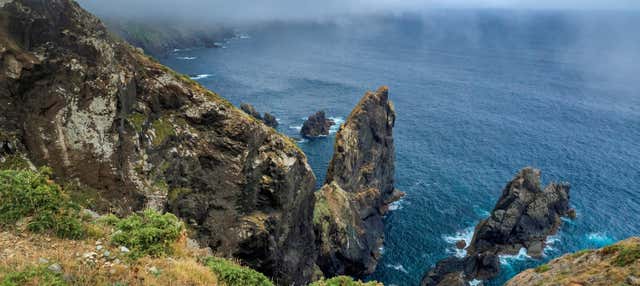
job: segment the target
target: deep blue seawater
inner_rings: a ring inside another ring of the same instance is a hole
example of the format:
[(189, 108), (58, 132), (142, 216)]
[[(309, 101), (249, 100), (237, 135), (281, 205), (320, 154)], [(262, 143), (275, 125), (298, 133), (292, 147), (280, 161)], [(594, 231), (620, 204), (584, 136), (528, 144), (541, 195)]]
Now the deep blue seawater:
[[(417, 285), (423, 274), (440, 259), (453, 254), (455, 239), (471, 236), (472, 226), (488, 215), (505, 185), (521, 167), (532, 166), (542, 169), (544, 184), (554, 180), (571, 182), (571, 205), (577, 209), (579, 219), (565, 222), (559, 233), (550, 240), (546, 258), (539, 262), (522, 256), (503, 258), (503, 274), (488, 285), (500, 285), (515, 273), (567, 252), (602, 246), (640, 233), (640, 34), (637, 29), (640, 17), (632, 13), (469, 11), (441, 11), (423, 15), (406, 15), (343, 20), (324, 23), (283, 23), (245, 28), (247, 36), (224, 42), (225, 48), (176, 51), (160, 60), (178, 71), (196, 77), (202, 84), (237, 104), (247, 102), (275, 115), (280, 121), (279, 132), (299, 138), (298, 129), (305, 117), (319, 110), (325, 110), (329, 116), (344, 119), (365, 91), (387, 84), (397, 112), (395, 134), (397, 187), (408, 194), (386, 218), (386, 237), (383, 256), (375, 273), (365, 279), (377, 279), (388, 285)], [(334, 135), (300, 142), (321, 184), (331, 157)]]

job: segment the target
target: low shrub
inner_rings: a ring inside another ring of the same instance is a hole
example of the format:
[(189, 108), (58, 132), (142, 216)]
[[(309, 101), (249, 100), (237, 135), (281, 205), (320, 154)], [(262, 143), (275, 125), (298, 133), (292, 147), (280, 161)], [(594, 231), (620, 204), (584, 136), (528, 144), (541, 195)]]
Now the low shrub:
[(114, 216), (109, 216), (102, 221), (115, 226), (116, 231), (113, 234), (111, 238), (112, 243), (130, 248), (132, 258), (138, 258), (147, 255), (156, 257), (165, 255), (169, 255), (173, 253), (173, 244), (180, 238), (184, 228), (183, 223), (174, 215), (170, 213), (162, 214), (154, 210), (146, 210), (140, 214), (134, 214), (120, 220)]
[(535, 272), (538, 273), (543, 273), (548, 271), (552, 268), (547, 264), (542, 264), (544, 265), (541, 265), (535, 268)]
[(22, 271), (12, 271), (4, 269), (0, 269), (2, 279), (0, 279), (0, 286), (66, 286), (68, 285), (63, 278), (61, 274), (53, 272), (43, 267), (30, 267)]
[(624, 267), (633, 263), (637, 260), (640, 259), (640, 245), (635, 245), (631, 246), (628, 246), (621, 249), (616, 257), (613, 262), (614, 265), (620, 267)]
[(0, 170), (0, 226), (10, 226), (23, 219), (27, 221), (27, 230), (39, 233), (53, 232), (58, 236), (64, 238), (78, 239), (84, 237), (85, 229), (80, 218), (80, 207), (72, 202), (67, 194), (63, 191), (61, 187), (50, 179), (51, 173), (50, 168), (42, 168), (36, 172), (29, 170)]
[(355, 280), (351, 277), (347, 276), (337, 276), (329, 279), (317, 281), (308, 286), (382, 286), (383, 284), (376, 281), (364, 282), (359, 280)]
[(248, 285), (257, 286), (273, 286), (273, 283), (266, 276), (261, 273), (249, 268), (241, 266), (223, 258), (210, 257), (205, 260), (205, 265), (211, 269), (218, 277), (219, 280), (229, 286), (244, 286)]

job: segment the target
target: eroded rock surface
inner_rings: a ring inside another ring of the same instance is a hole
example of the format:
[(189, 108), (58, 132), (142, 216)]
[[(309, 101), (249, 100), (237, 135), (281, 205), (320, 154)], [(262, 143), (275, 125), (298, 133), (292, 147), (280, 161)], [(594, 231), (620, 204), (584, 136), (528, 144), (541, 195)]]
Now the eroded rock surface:
[(401, 197), (402, 193), (394, 188), (394, 162), (395, 158), (392, 131), (395, 121), (395, 114), (392, 103), (388, 100), (388, 89), (383, 87), (374, 92), (367, 92), (354, 109), (337, 133), (333, 157), (330, 163), (325, 184), (316, 194), (316, 205), (313, 218), (320, 251), (318, 264), (326, 276), (342, 274), (355, 275), (363, 275), (372, 272), (376, 267), (384, 237), (382, 217), (388, 211), (388, 205)]
[(529, 167), (523, 169), (506, 185), (498, 202), (491, 213), (490, 217), (480, 222), (476, 227), (473, 238), (467, 249), (467, 254), (465, 258), (450, 257), (439, 262), (436, 267), (424, 275), (421, 285), (445, 285), (442, 281), (452, 273), (461, 274), (467, 281), (474, 279), (484, 280), (492, 278), (499, 274), (499, 255), (508, 254), (517, 254), (522, 248), (527, 249), (528, 254), (533, 257), (541, 257), (547, 237), (556, 233), (561, 224), (561, 217), (571, 213), (569, 206), (569, 185), (553, 183), (542, 189), (540, 185), (540, 171)]
[(589, 249), (565, 255), (535, 268), (523, 271), (507, 282), (504, 286), (526, 286), (549, 285), (594, 286), (625, 285), (634, 286), (640, 285), (640, 238), (633, 237), (612, 245), (598, 249)]
[(319, 111), (314, 114), (308, 117), (308, 119), (304, 122), (300, 132), (302, 136), (309, 138), (324, 136), (328, 135), (330, 132), (330, 127), (336, 124), (334, 121), (327, 118), (324, 111)]
[(0, 137), (10, 134), (10, 140), (2, 140), (2, 159), (21, 151), (25, 158), (37, 165), (50, 165), (60, 181), (76, 181), (107, 202), (105, 209), (122, 213), (139, 210), (145, 207), (167, 208), (191, 224), (200, 242), (211, 247), (218, 254), (237, 257), (250, 266), (271, 276), (280, 284), (303, 284), (309, 281), (315, 260), (314, 237), (312, 222), (315, 178), (304, 155), (291, 140), (248, 116), (214, 93), (161, 65), (108, 33), (100, 21), (69, 0), (17, 0), (1, 2), (0, 16)]

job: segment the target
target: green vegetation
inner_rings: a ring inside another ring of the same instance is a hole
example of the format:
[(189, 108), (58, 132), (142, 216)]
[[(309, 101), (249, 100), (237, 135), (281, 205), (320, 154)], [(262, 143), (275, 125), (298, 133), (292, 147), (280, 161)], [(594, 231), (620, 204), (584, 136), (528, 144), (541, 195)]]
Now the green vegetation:
[(172, 246), (180, 237), (184, 229), (183, 223), (174, 215), (169, 213), (163, 214), (153, 210), (147, 210), (140, 214), (135, 214), (123, 219), (119, 219), (112, 215), (107, 216), (101, 220), (101, 222), (115, 226), (116, 230), (112, 236), (111, 241), (115, 244), (124, 246), (130, 249), (132, 258), (138, 258), (147, 255), (155, 257), (172, 254), (173, 250)]
[(161, 118), (156, 120), (152, 123), (152, 128), (154, 129), (155, 135), (154, 140), (153, 138), (152, 144), (157, 147), (161, 145), (169, 136), (174, 136), (175, 132), (173, 127), (171, 123), (166, 119)]
[(571, 255), (572, 258), (575, 259), (580, 257), (588, 253), (590, 253), (594, 251), (595, 250), (589, 249), (583, 249), (585, 250), (581, 250), (572, 254)]
[(323, 280), (317, 281), (308, 286), (378, 286), (383, 284), (376, 281), (364, 282), (357, 280), (357, 281), (350, 277), (346, 276), (338, 276), (327, 280)]
[(535, 272), (538, 273), (543, 273), (548, 271), (552, 268), (547, 264), (542, 264), (544, 265), (541, 265), (535, 268)]
[(128, 116), (128, 120), (137, 132), (142, 132), (143, 130), (144, 124), (147, 119), (145, 115), (144, 114), (136, 113), (132, 113), (132, 114)]
[(0, 273), (7, 273), (0, 282), (0, 286), (17, 286), (28, 285), (51, 286), (64, 286), (68, 285), (63, 278), (61, 274), (53, 272), (43, 267), (30, 267), (22, 271), (17, 272), (7, 269), (0, 269)]
[(600, 254), (605, 255), (610, 255), (616, 253), (620, 251), (624, 248), (622, 245), (616, 244), (617, 245), (612, 245), (602, 248), (599, 252)]
[(22, 169), (27, 169), (30, 167), (28, 161), (26, 160), (21, 156), (17, 154), (12, 154), (14, 155), (8, 155), (4, 157), (4, 161), (0, 162), (0, 169), (13, 169), (17, 170)]
[(81, 238), (85, 235), (85, 229), (80, 218), (80, 207), (72, 202), (62, 188), (50, 179), (51, 169), (47, 168), (42, 168), (36, 172), (28, 170), (0, 170), (0, 226), (11, 226), (25, 218), (27, 222), (27, 229), (38, 233), (53, 232), (59, 237), (76, 239)]
[(210, 257), (205, 260), (205, 265), (213, 271), (217, 275), (219, 280), (225, 283), (225, 285), (232, 286), (243, 286), (247, 285), (264, 286), (273, 286), (273, 283), (263, 274), (249, 268), (240, 266), (225, 259), (214, 257)]
[(192, 190), (188, 188), (172, 188), (168, 193), (168, 201), (170, 202), (174, 202), (179, 198), (192, 192)]
[(637, 260), (640, 259), (640, 245), (634, 245), (630, 246), (624, 246), (619, 252), (616, 258), (614, 259), (613, 264), (616, 266), (620, 267), (624, 267), (629, 265), (633, 263)]

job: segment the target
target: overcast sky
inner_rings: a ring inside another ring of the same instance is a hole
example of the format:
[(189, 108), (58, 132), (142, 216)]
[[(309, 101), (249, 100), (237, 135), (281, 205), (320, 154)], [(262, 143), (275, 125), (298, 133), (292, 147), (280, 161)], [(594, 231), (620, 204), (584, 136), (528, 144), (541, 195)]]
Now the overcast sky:
[(122, 16), (132, 18), (159, 18), (221, 22), (232, 21), (282, 20), (319, 20), (347, 14), (390, 13), (421, 12), (436, 8), (489, 8), (493, 9), (580, 10), (640, 10), (640, 0), (312, 0), (160, 0), (78, 0), (84, 7), (101, 16)]

